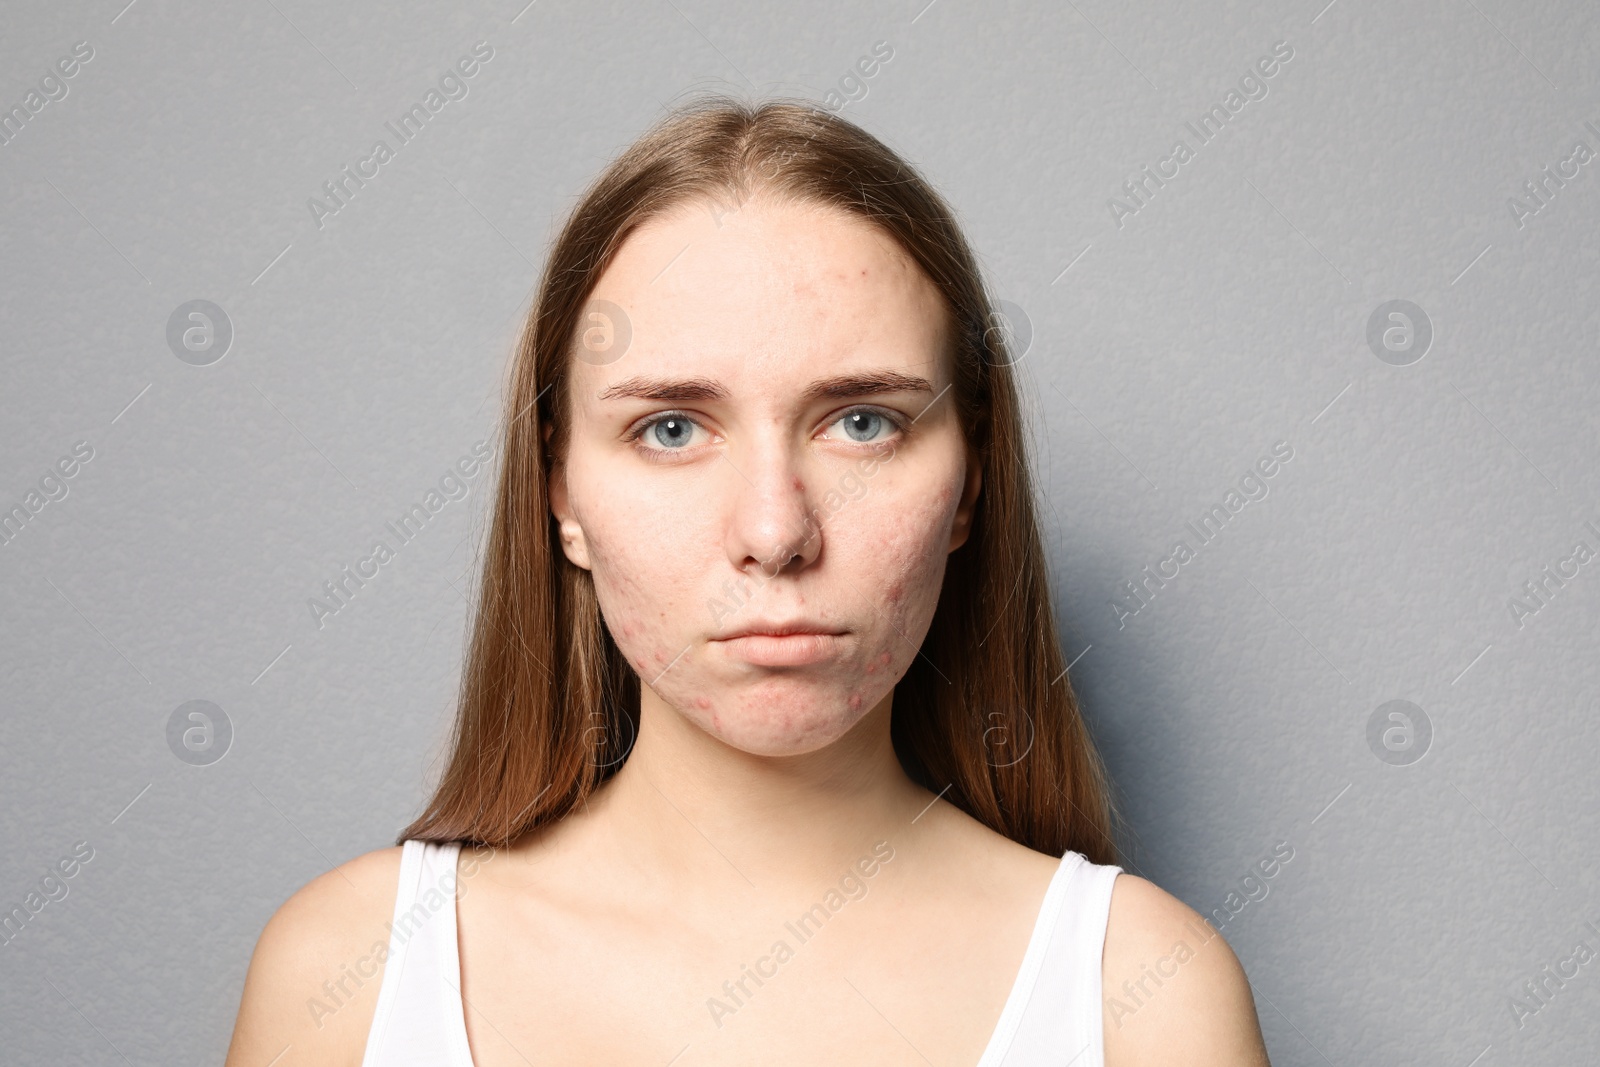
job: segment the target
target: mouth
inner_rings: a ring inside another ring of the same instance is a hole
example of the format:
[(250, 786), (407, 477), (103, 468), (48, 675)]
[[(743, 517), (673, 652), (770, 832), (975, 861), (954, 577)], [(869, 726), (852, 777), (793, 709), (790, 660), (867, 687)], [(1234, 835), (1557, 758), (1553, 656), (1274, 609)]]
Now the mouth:
[(797, 622), (793, 623), (756, 623), (725, 636), (713, 639), (712, 643), (733, 657), (756, 666), (780, 667), (809, 665), (829, 659), (837, 655), (842, 648), (846, 632), (815, 624)]

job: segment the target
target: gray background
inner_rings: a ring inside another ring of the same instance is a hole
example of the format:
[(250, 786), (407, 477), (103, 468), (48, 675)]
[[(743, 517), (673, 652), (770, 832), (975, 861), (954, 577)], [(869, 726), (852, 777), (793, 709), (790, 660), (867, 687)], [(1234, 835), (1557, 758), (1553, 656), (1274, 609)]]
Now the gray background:
[[(1507, 0), (1004, 4), (955, 1), (818, 5), (490, 3), (8, 3), (0, 47), (0, 106), (10, 108), (81, 39), (96, 55), (0, 154), (0, 508), (9, 509), (80, 439), (95, 456), (0, 554), (2, 903), (15, 904), (80, 839), (96, 854), (0, 955), (0, 1043), (9, 1062), (218, 1063), (226, 1047), (250, 949), (266, 918), (294, 889), (337, 862), (384, 844), (418, 811), (446, 735), (484, 505), (482, 476), (319, 630), (306, 603), (494, 425), (503, 368), (553, 228), (597, 169), (688, 88), (822, 97), (881, 39), (895, 55), (844, 110), (921, 167), (959, 210), (997, 294), (1025, 310), (1034, 338), (1023, 362), (1065, 648), (1130, 820), (1130, 865), (1210, 914), (1279, 841), (1295, 856), (1224, 929), (1249, 971), (1274, 1064), (1532, 1064), (1590, 1060), (1600, 1036), (1600, 962), (1590, 964), (1520, 1026), (1510, 1004), (1520, 984), (1600, 928), (1596, 627), (1600, 563), (1590, 563), (1519, 628), (1510, 600), (1581, 541), (1600, 551), (1596, 466), (1596, 160), (1519, 227), (1507, 200), (1600, 124), (1600, 28), (1592, 5)], [(480, 39), (496, 50), (470, 85), (319, 231), (306, 203)], [(1280, 439), (1295, 450), (1269, 487), (1121, 628), (1111, 600)], [(1282, 39), (1295, 56), (1167, 186), (1118, 227), (1107, 202)], [(180, 362), (165, 340), (168, 315), (193, 298), (219, 303), (236, 330), (230, 351), (210, 367)], [(188, 766), (166, 742), (173, 709), (198, 698), (224, 709), (235, 735), (220, 763)], [(1394, 367), (1367, 345), (1368, 316), (1391, 298), (1421, 306), (1435, 334), (1422, 360)], [(1425, 759), (1392, 766), (1366, 740), (1374, 709), (1397, 698), (1422, 707), (1434, 731)]]

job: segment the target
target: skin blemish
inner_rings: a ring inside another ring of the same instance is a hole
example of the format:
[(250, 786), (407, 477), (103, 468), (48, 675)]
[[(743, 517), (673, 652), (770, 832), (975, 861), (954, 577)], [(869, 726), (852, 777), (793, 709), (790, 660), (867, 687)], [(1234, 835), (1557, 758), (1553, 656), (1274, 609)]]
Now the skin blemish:
[(862, 702), (862, 696), (858, 693), (856, 694), (852, 694), (849, 700), (849, 706), (851, 710), (859, 710)]
[(696, 699), (696, 706), (702, 709), (706, 709), (710, 707), (710, 699), (704, 695)]

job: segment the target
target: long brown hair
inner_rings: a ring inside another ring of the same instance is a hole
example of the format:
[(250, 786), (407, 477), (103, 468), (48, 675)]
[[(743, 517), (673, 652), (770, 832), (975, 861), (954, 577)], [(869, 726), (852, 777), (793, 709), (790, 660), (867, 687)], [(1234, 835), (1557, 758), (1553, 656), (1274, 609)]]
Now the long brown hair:
[(1070, 848), (1101, 864), (1117, 860), (1106, 781), (1066, 673), (1052, 610), (1007, 334), (995, 318), (980, 272), (949, 206), (904, 160), (860, 127), (816, 105), (786, 100), (751, 105), (716, 95), (675, 109), (617, 158), (580, 199), (554, 243), (516, 352), (506, 393), (501, 468), (448, 763), (427, 809), (398, 837), (501, 845), (573, 811), (620, 767), (638, 730), (639, 683), (603, 623), (590, 573), (564, 558), (546, 496), (550, 464), (565, 448), (568, 369), (588, 294), (630, 233), (642, 223), (692, 199), (745, 201), (756, 192), (837, 208), (878, 225), (919, 265), (946, 301), (954, 376), (951, 396), (984, 475), (968, 541), (950, 556), (936, 612), (921, 649), (894, 691), (891, 733), (907, 775), (990, 828), (1033, 849), (1058, 856)]

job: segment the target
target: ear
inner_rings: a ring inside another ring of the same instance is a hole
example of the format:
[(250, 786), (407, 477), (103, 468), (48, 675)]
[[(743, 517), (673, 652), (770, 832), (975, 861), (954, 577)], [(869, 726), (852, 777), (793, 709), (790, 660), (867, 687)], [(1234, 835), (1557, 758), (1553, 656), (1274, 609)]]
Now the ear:
[(956, 512), (952, 528), (949, 551), (953, 552), (964, 545), (969, 537), (976, 508), (976, 504), (982, 485), (982, 459), (969, 447), (967, 451), (967, 464), (966, 475), (961, 499)]
[[(591, 569), (583, 530), (572, 511), (568, 497), (565, 464), (553, 458), (547, 480), (549, 505), (551, 513), (557, 521), (562, 550), (568, 560), (575, 565), (586, 570)], [(547, 447), (553, 431), (553, 424), (547, 424), (542, 432)]]

